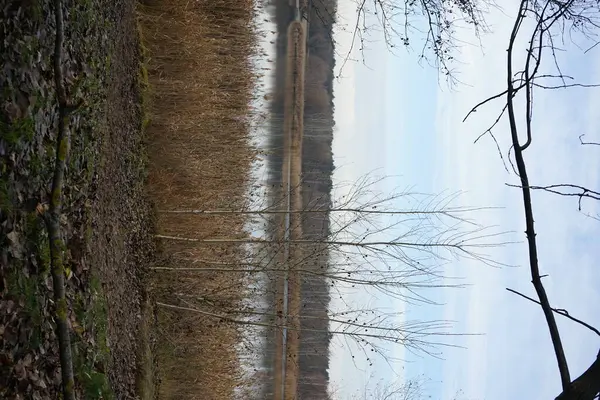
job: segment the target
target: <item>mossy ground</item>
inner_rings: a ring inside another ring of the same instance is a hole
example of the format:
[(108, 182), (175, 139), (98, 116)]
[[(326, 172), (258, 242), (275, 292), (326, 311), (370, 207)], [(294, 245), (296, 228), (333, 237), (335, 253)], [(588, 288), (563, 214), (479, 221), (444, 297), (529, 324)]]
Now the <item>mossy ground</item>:
[[(152, 374), (151, 334), (152, 316), (145, 291), (145, 269), (153, 256), (151, 209), (144, 193), (146, 161), (142, 126), (146, 123), (142, 93), (146, 90), (135, 21), (134, 2), (116, 2), (108, 0), (64, 0), (63, 4), (65, 21), (65, 75), (68, 95), (72, 102), (84, 104), (68, 118), (72, 141), (68, 158), (61, 225), (65, 247), (68, 317), (72, 330), (72, 342), (78, 399), (136, 399), (142, 391), (145, 398), (153, 398), (152, 379), (139, 374)], [(56, 152), (57, 108), (53, 78), (54, 20), (51, 0), (34, 0), (26, 2), (13, 1), (1, 11), (0, 35), (6, 39), (0, 43), (3, 70), (0, 85), (0, 397), (8, 399), (18, 396), (36, 399), (60, 398), (60, 374), (57, 343), (52, 316), (58, 306), (53, 304), (48, 237), (39, 208), (48, 203)]]

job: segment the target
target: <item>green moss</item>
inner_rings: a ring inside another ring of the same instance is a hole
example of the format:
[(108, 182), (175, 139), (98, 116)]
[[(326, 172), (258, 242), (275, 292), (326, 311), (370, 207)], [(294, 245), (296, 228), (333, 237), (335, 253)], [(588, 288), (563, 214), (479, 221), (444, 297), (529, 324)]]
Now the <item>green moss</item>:
[(31, 10), (32, 19), (37, 23), (41, 23), (43, 20), (43, 16), (44, 16), (42, 7), (41, 3), (42, 2), (38, 0), (34, 0), (32, 3)]
[(51, 264), (50, 255), (49, 242), (47, 237), (38, 242), (38, 246), (39, 246), (37, 255), (40, 268), (39, 272), (43, 280), (50, 274), (50, 270)]
[(37, 63), (37, 58), (41, 48), (41, 43), (37, 36), (33, 35), (26, 35), (21, 37), (23, 38), (17, 42), (18, 50), (22, 61), (24, 65), (31, 65)]
[[(75, 292), (74, 299), (72, 304), (74, 313), (77, 321), (84, 327), (87, 314), (87, 309), (84, 298), (80, 292)], [(77, 332), (80, 333), (82, 332)]]
[(89, 202), (85, 202), (84, 207), (84, 214), (86, 215), (85, 224), (84, 243), (90, 243), (91, 239), (92, 241), (94, 231), (93, 230), (93, 224), (92, 215), (93, 211), (92, 207), (92, 203), (90, 200)]
[[(74, 342), (74, 367), (77, 380), (84, 390), (86, 399), (114, 399), (114, 395), (110, 387), (107, 376), (103, 373), (110, 356), (107, 338), (107, 307), (101, 291), (100, 281), (93, 275), (89, 283), (89, 296), (88, 303), (81, 295), (75, 298), (74, 311), (78, 321), (81, 325), (81, 329), (77, 332), (81, 338)], [(89, 337), (90, 335), (94, 338), (92, 342), (80, 339), (84, 336)], [(93, 343), (93, 347), (89, 344)]]
[(66, 160), (68, 154), (69, 146), (69, 142), (67, 137), (66, 136), (61, 139), (58, 150), (58, 158), (61, 162), (62, 161)]
[(145, 130), (151, 121), (150, 110), (150, 88), (148, 68), (147, 69), (149, 54), (149, 50), (144, 46), (143, 31), (138, 20), (137, 26), (141, 58), (143, 60), (141, 61), (138, 76), (138, 84), (140, 89), (141, 97), (142, 125), (142, 129)]
[(67, 303), (65, 299), (60, 299), (56, 304), (56, 316), (61, 320), (66, 321), (67, 317), (68, 308)]
[(93, 235), (93, 228), (91, 222), (87, 224), (85, 232), (85, 240), (88, 241), (92, 239)]
[(140, 69), (140, 85), (144, 88), (148, 88), (149, 84), (149, 76), (146, 64), (142, 62)]
[(29, 142), (32, 140), (35, 134), (35, 124), (32, 118), (19, 118), (10, 123), (0, 121), (0, 137), (10, 145), (16, 145), (22, 140)]
[(23, 3), (23, 4), (26, 15), (35, 23), (39, 23), (43, 22), (43, 18), (44, 16), (43, 11), (42, 4), (41, 0), (31, 0)]
[(44, 145), (45, 152), (47, 157), (51, 160), (54, 159), (56, 149), (54, 144), (50, 142), (46, 142)]
[(40, 286), (40, 282), (37, 276), (33, 275), (31, 276), (24, 273), (24, 268), (21, 262), (14, 260), (12, 267), (6, 275), (6, 280), (9, 296), (17, 300), (17, 302), (23, 305), (23, 309), (24, 316), (30, 320), (33, 329), (28, 332), (29, 336), (29, 346), (34, 349), (40, 347), (42, 337), (41, 328), (43, 320), (43, 305), (41, 301)]
[(0, 209), (3, 213), (7, 214), (11, 214), (14, 208), (13, 204), (13, 199), (9, 189), (8, 183), (5, 181), (0, 179)]
[(62, 190), (59, 188), (54, 188), (52, 192), (51, 200), (53, 205), (59, 205), (61, 201)]
[(68, 393), (72, 393), (74, 389), (74, 381), (70, 379), (68, 383), (67, 381), (66, 390)]
[(38, 217), (36, 213), (35, 212), (31, 212), (26, 215), (25, 220), (25, 232), (28, 240), (32, 241), (33, 240), (37, 239), (38, 227)]
[(25, 231), (29, 252), (35, 257), (38, 267), (38, 273), (41, 279), (45, 279), (50, 271), (50, 266), (51, 262), (50, 257), (50, 249), (48, 236), (44, 221), (35, 211), (34, 211), (27, 214), (25, 222)]
[(24, 298), (25, 309), (28, 314), (33, 321), (36, 325), (42, 323), (42, 309), (41, 305), (39, 301), (39, 281), (34, 277), (21, 276), (19, 288), (20, 287), (21, 292), (23, 300)]
[(101, 399), (106, 400), (115, 398), (109, 384), (108, 377), (103, 373), (90, 368), (85, 370), (81, 376), (83, 385), (85, 392), (85, 398), (90, 400)]
[(142, 130), (146, 130), (149, 125), (151, 121), (151, 118), (150, 118), (148, 113), (145, 112), (143, 115), (142, 122)]
[(45, 169), (45, 164), (43, 160), (36, 154), (33, 154), (29, 162), (30, 171), (32, 176), (38, 176), (43, 174)]
[(13, 290), (12, 295), (16, 297), (23, 306), (23, 311), (32, 322), (32, 329), (29, 333), (29, 346), (34, 349), (39, 347), (42, 342), (42, 325), (44, 321), (44, 313), (43, 308), (44, 300), (44, 282), (49, 272), (50, 264), (50, 256), (49, 243), (44, 222), (35, 212), (30, 212), (24, 216), (24, 231), (23, 231), (27, 253), (31, 255), (32, 260), (38, 268), (36, 270), (30, 266), (29, 270), (31, 275), (25, 273), (26, 269), (23, 264), (15, 264), (13, 269), (12, 280), (9, 286)]
[(53, 249), (56, 252), (51, 252), (52, 266), (53, 270), (52, 271), (53, 274), (58, 276), (64, 274), (65, 270), (63, 262), (63, 257), (65, 249), (65, 246), (63, 241), (59, 239), (54, 239), (54, 242), (52, 243)]

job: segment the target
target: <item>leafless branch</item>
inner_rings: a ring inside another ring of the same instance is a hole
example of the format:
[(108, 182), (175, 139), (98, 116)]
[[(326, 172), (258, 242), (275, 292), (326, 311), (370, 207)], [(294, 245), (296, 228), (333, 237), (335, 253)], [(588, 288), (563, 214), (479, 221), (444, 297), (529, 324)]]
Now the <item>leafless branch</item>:
[[(572, 184), (552, 184), (554, 185), (538, 186), (532, 185), (529, 189), (536, 190), (540, 190), (566, 197), (578, 197), (578, 210), (581, 211), (582, 209), (582, 200), (585, 198), (595, 200), (600, 200), (600, 192), (584, 187), (580, 185)], [(519, 185), (507, 184), (507, 186), (514, 187), (520, 187)]]
[[(562, 309), (552, 308), (552, 311), (569, 319), (585, 327), (600, 336), (600, 331), (591, 325), (581, 320), (570, 315), (566, 310)], [(539, 305), (541, 303), (536, 300), (517, 291), (510, 288), (506, 288), (506, 290), (524, 298), (533, 302)]]
[(584, 142), (583, 140), (583, 136), (584, 138), (585, 134), (581, 134), (579, 137), (580, 143), (583, 145), (591, 145), (600, 146), (600, 142)]
[[(571, 382), (569, 370), (554, 314), (558, 313), (575, 321), (598, 333), (596, 329), (570, 316), (566, 311), (551, 307), (548, 297), (541, 279), (531, 194), (531, 190), (541, 190), (560, 195), (578, 197), (580, 209), (582, 198), (600, 199), (600, 193), (578, 185), (570, 184), (561, 184), (542, 186), (530, 186), (524, 155), (535, 139), (533, 133), (533, 102), (535, 89), (564, 89), (577, 87), (590, 88), (598, 85), (573, 82), (573, 78), (563, 73), (556, 54), (562, 50), (558, 46), (574, 34), (578, 34), (586, 38), (595, 37), (600, 22), (600, 8), (598, 2), (585, 0), (521, 0), (508, 43), (507, 56), (506, 90), (479, 103), (469, 111), (465, 119), (483, 105), (504, 96), (506, 100), (505, 106), (509, 124), (511, 143), (509, 151), (509, 159), (520, 181), (520, 185), (508, 185), (520, 188), (525, 215), (526, 233), (528, 247), (530, 274), (539, 300), (535, 300), (510, 289), (510, 291), (537, 303), (541, 306), (551, 338), (564, 392), (557, 398), (573, 400), (592, 400), (600, 390), (599, 382), (600, 368), (598, 358), (583, 375)], [(535, 25), (527, 35), (527, 48), (523, 69), (514, 73), (515, 44), (519, 35), (523, 35), (523, 26), (526, 19), (535, 21)], [(523, 90), (524, 125), (518, 126), (516, 114), (516, 94)], [(543, 59), (548, 58), (555, 72), (540, 74)], [(512, 151), (514, 158), (514, 165), (510, 156)], [(547, 80), (559, 80), (556, 84)], [(521, 143), (520, 134), (525, 137)], [(580, 143), (585, 143), (580, 135)], [(497, 120), (492, 127), (497, 125)]]
[[(487, 31), (484, 18), (484, 9), (493, 4), (485, 0), (376, 0), (369, 2), (357, 0), (357, 15), (352, 34), (350, 49), (342, 64), (341, 71), (350, 58), (350, 54), (360, 41), (359, 51), (363, 51), (368, 37), (374, 34), (380, 34), (388, 50), (394, 54), (398, 48), (412, 49), (412, 43), (422, 41), (419, 59), (424, 61), (437, 68), (441, 75), (446, 77), (450, 82), (456, 82), (452, 65), (454, 58), (453, 54), (458, 42), (455, 36), (456, 25), (460, 24), (470, 26), (478, 37), (482, 31)], [(371, 18), (376, 22), (376, 26), (365, 22)]]
[[(564, 391), (569, 387), (571, 380), (559, 332), (549, 300), (542, 282), (540, 278), (533, 210), (529, 181), (526, 166), (523, 155), (524, 149), (519, 140), (518, 128), (515, 115), (513, 73), (513, 49), (522, 23), (526, 17), (529, 4), (528, 0), (522, 0), (520, 4), (509, 41), (507, 63), (507, 92), (506, 92), (511, 139), (517, 168), (520, 179), (526, 225), (526, 234), (528, 245), (530, 270), (533, 284), (537, 293), (550, 332)], [(544, 19), (543, 13), (539, 21)], [(530, 51), (528, 57), (532, 56)], [(542, 9), (546, 11), (546, 6)]]
[[(451, 334), (446, 331), (449, 327), (447, 322), (439, 321), (422, 322), (418, 321), (406, 321), (400, 325), (388, 320), (388, 316), (371, 310), (365, 312), (373, 315), (371, 321), (358, 323), (353, 318), (347, 319), (330, 319), (333, 323), (333, 328), (327, 332), (331, 335), (350, 338), (361, 348), (368, 348), (383, 355), (384, 349), (377, 344), (377, 340), (405, 346), (407, 350), (421, 352), (432, 355), (437, 355), (429, 348), (442, 347), (461, 347), (446, 342), (435, 340), (434, 337), (459, 336), (465, 336), (461, 334)], [(237, 311), (233, 313), (219, 313), (203, 310), (191, 304), (183, 306), (161, 302), (156, 302), (158, 306), (169, 309), (197, 313), (217, 320), (240, 325), (249, 325), (270, 328), (284, 328), (292, 331), (296, 328), (287, 325), (283, 326), (275, 323), (277, 315), (260, 312), (253, 312), (249, 310)], [(302, 332), (322, 332), (322, 330), (303, 327)], [(248, 318), (231, 316), (237, 314), (245, 314)], [(252, 318), (253, 313), (257, 318)]]

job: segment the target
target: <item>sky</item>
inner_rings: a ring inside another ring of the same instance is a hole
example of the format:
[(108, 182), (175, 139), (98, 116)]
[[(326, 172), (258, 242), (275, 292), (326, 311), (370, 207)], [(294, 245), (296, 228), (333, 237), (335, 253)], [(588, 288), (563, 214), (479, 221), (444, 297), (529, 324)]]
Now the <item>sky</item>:
[[(397, 348), (389, 350), (406, 361), (394, 366), (395, 376), (383, 361), (370, 368), (349, 362), (348, 349), (334, 346), (330, 374), (339, 399), (349, 398), (370, 382), (423, 375), (428, 379), (427, 394), (436, 399), (553, 399), (560, 391), (560, 380), (547, 328), (540, 307), (505, 291), (509, 287), (535, 297), (528, 269), (520, 191), (505, 184), (517, 182), (514, 173), (506, 171), (493, 141), (488, 135), (475, 144), (475, 139), (493, 122), (502, 106), (499, 101), (482, 108), (466, 122), (461, 121), (472, 106), (503, 89), (507, 40), (517, 2), (506, 0), (502, 9), (490, 9), (486, 17), (491, 32), (483, 35), (479, 45), (467, 30), (459, 32), (458, 38), (463, 44), (457, 54), (459, 84), (450, 88), (431, 66), (418, 64), (416, 50), (391, 54), (382, 42), (373, 37), (362, 63), (355, 48), (353, 54), (359, 61), (346, 63), (334, 86), (336, 125), (333, 148), (336, 181), (351, 181), (372, 172), (393, 177), (381, 184), (381, 191), (410, 186), (427, 193), (462, 192), (457, 205), (499, 208), (476, 213), (477, 222), (508, 233), (501, 239), (516, 242), (490, 251), (494, 259), (509, 265), (497, 269), (468, 259), (444, 266), (447, 276), (461, 276), (470, 285), (466, 288), (446, 290), (441, 293), (443, 305), (434, 308), (409, 306), (378, 297), (377, 304), (405, 311), (410, 318), (434, 319), (439, 318), (456, 321), (455, 332), (477, 334), (451, 339), (451, 343), (465, 348), (444, 348), (442, 359), (414, 356)], [(594, 262), (600, 258), (600, 224), (578, 212), (576, 201), (538, 192), (533, 195), (540, 265), (551, 303), (594, 325), (600, 326), (600, 290), (600, 271)], [(597, 147), (580, 145), (578, 136), (600, 140), (600, 89), (572, 89), (568, 91), (538, 92), (535, 99), (533, 143), (525, 154), (532, 184), (575, 183), (596, 188), (600, 186), (600, 159)], [(597, 336), (573, 322), (557, 317), (572, 376), (578, 376), (593, 360), (598, 350)], [(565, 43), (560, 61), (564, 72), (585, 83), (600, 83), (600, 48), (585, 55), (572, 43)], [(338, 61), (349, 51), (349, 36), (342, 28), (353, 25), (356, 4), (352, 1), (340, 0), (336, 36)], [(501, 122), (494, 131), (505, 156), (509, 146), (507, 124)], [(598, 204), (587, 203), (586, 211), (598, 210)]]

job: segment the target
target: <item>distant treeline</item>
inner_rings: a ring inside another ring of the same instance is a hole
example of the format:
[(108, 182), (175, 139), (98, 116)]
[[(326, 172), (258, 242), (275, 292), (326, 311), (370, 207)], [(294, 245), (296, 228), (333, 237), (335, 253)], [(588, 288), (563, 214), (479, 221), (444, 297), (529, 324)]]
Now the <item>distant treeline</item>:
[[(306, 0), (311, 5), (309, 14), (308, 55), (306, 64), (303, 157), (303, 176), (302, 194), (305, 206), (310, 205), (321, 208), (329, 208), (331, 203), (332, 174), (333, 170), (332, 145), (334, 121), (333, 112), (334, 44), (332, 38), (337, 4), (337, 0)], [(297, 398), (314, 400), (327, 399), (330, 335), (328, 331), (328, 311), (330, 299), (328, 281), (317, 275), (308, 275), (303, 279), (302, 292), (302, 318), (301, 330), (300, 357), (300, 377)], [(287, 27), (294, 17), (294, 10), (289, 5), (289, 0), (273, 0), (273, 17), (277, 25), (277, 54), (274, 81), (275, 92), (271, 104), (272, 119), (271, 136), (269, 142), (273, 154), (268, 161), (271, 182), (276, 189), (281, 181), (283, 133), (283, 120), (286, 61)], [(308, 250), (315, 253), (302, 268), (322, 271), (327, 268), (329, 261), (328, 250), (318, 244), (319, 239), (325, 238), (329, 233), (329, 216), (324, 213), (306, 215), (303, 221), (303, 233), (306, 239), (314, 239), (316, 243)]]

